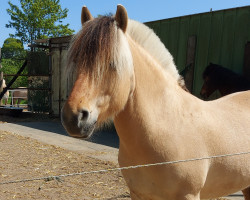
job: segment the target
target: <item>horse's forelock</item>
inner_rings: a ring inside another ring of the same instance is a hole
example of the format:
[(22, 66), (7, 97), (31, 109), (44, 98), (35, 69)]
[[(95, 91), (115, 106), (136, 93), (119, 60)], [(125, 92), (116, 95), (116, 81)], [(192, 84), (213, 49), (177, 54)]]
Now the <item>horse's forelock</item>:
[[(95, 73), (100, 74), (100, 70), (105, 70), (104, 67), (108, 67), (112, 66), (111, 60), (113, 51), (113, 47), (115, 44), (115, 28), (114, 17), (106, 17), (97, 18), (84, 24), (81, 31), (75, 35), (73, 39), (69, 50), (68, 59), (68, 66), (74, 70), (80, 70), (82, 69), (87, 71), (90, 73)], [(79, 69), (75, 69), (76, 66)], [(102, 66), (102, 69), (99, 67)]]

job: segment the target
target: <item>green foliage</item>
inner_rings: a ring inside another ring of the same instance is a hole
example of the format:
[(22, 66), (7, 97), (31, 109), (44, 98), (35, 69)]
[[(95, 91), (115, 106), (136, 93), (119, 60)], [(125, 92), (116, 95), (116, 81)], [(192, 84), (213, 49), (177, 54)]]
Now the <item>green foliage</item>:
[(7, 9), (8, 14), (11, 16), (11, 21), (5, 26), (8, 28), (15, 28), (16, 32), (14, 36), (20, 38), (23, 43), (30, 43), (37, 39), (42, 39), (52, 37), (57, 37), (74, 34), (72, 33), (75, 31), (68, 28), (69, 24), (63, 25), (61, 24), (62, 20), (66, 18), (67, 16), (68, 9), (62, 9), (60, 5), (59, 6), (60, 0), (20, 0), (21, 8), (13, 4), (9, 0), (10, 9)]
[(11, 58), (20, 59), (25, 57), (26, 55), (26, 51), (24, 49), (22, 42), (20, 40), (13, 38), (7, 38), (4, 42), (2, 49), (2, 58), (8, 59)]
[[(3, 71), (3, 74), (16, 74), (21, 67), (24, 62), (23, 60), (6, 59), (2, 59), (1, 62), (2, 67), (0, 71)], [(18, 77), (16, 81), (15, 81), (11, 87), (13, 88), (22, 87), (27, 87), (28, 85), (28, 81), (26, 76), (21, 76), (19, 77)], [(8, 84), (10, 82), (13, 77), (14, 76), (7, 76), (6, 78), (5, 76), (6, 84)], [(27, 74), (27, 67), (23, 72), (22, 74)]]
[[(13, 38), (7, 38), (4, 42), (2, 49), (2, 58), (1, 63), (2, 67), (0, 70), (1, 71), (6, 75), (7, 74), (16, 74), (21, 67), (23, 63), (26, 56), (26, 49), (25, 51), (21, 41), (17, 39)], [(20, 76), (17, 79), (11, 87), (13, 88), (22, 87), (26, 87), (28, 83), (27, 78), (27, 77)], [(6, 77), (5, 78), (7, 85), (13, 77), (14, 76), (8, 76)], [(27, 73), (27, 69), (25, 69), (23, 73)]]

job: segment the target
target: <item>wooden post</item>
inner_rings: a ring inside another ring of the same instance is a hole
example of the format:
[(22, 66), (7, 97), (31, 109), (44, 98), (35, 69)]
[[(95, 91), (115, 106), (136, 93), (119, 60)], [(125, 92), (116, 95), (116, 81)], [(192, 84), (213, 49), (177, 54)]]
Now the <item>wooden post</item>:
[(191, 94), (193, 89), (194, 70), (195, 61), (196, 43), (197, 39), (195, 35), (194, 36), (190, 36), (188, 39), (187, 50), (186, 67), (187, 69), (184, 76), (186, 86), (188, 90), (189, 90)]

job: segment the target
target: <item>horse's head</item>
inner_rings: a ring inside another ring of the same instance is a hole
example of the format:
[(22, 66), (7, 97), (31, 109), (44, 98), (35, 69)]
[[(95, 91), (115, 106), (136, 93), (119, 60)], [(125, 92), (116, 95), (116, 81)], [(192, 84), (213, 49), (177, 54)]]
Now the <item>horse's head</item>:
[(206, 99), (217, 89), (215, 85), (211, 79), (210, 80), (210, 76), (209, 78), (208, 76), (204, 78), (204, 82), (201, 89), (200, 94), (202, 98)]
[(200, 92), (201, 97), (205, 99), (207, 99), (212, 93), (218, 89), (218, 82), (219, 84), (218, 76), (217, 71), (218, 73), (218, 65), (210, 63), (205, 69), (203, 73), (203, 78), (204, 82)]
[(82, 24), (82, 30), (76, 34), (69, 49), (68, 60), (68, 67), (77, 74), (76, 80), (70, 95), (62, 110), (61, 116), (64, 127), (71, 136), (83, 138), (88, 138), (93, 132), (95, 128), (107, 120), (112, 118), (122, 110), (123, 110), (134, 87), (134, 78), (133, 61), (129, 45), (127, 40), (126, 31), (128, 20), (127, 12), (123, 6), (118, 5), (115, 17), (103, 17), (94, 19), (86, 7), (82, 8), (81, 20)]

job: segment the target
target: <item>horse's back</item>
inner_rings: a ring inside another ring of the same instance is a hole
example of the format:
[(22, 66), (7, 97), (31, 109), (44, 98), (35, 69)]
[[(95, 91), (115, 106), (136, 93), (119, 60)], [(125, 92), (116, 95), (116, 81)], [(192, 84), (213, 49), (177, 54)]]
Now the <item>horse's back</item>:
[[(211, 102), (211, 108), (210, 112), (214, 114), (213, 115), (215, 119), (213, 122), (213, 126), (220, 131), (216, 131), (218, 135), (213, 135), (216, 140), (220, 141), (218, 144), (218, 149), (222, 150), (223, 148), (228, 149), (229, 153), (233, 153), (244, 152), (250, 151), (250, 91), (245, 91), (243, 92), (239, 92), (228, 95), (217, 100)], [(248, 167), (250, 170), (250, 159), (248, 162)]]
[[(208, 108), (210, 113), (213, 118), (212, 122), (209, 124), (212, 126), (216, 133), (211, 136), (214, 137), (213, 141), (220, 141), (218, 144), (218, 150), (220, 147), (220, 151), (224, 147), (230, 151), (241, 151), (243, 152), (250, 151), (250, 91), (240, 92), (234, 93), (213, 101), (208, 102), (209, 108)], [(250, 168), (250, 161), (249, 166)], [(238, 153), (234, 152), (232, 153)]]
[[(238, 92), (231, 94), (228, 95), (214, 101), (214, 103), (218, 104), (222, 106), (224, 105), (225, 106), (235, 107), (236, 106), (240, 108), (244, 108), (248, 110), (249, 109), (250, 111), (250, 90), (245, 91), (239, 92)], [(250, 116), (250, 113), (249, 114)]]
[(237, 133), (239, 137), (243, 136), (244, 135), (248, 137), (249, 145), (250, 147), (250, 91), (242, 91), (244, 92), (239, 92), (231, 94), (211, 102), (214, 106), (212, 106), (214, 110), (210, 112), (214, 112), (215, 114), (220, 116), (222, 121), (225, 125), (225, 130), (227, 130), (226, 126), (227, 128), (228, 126), (228, 131)]

